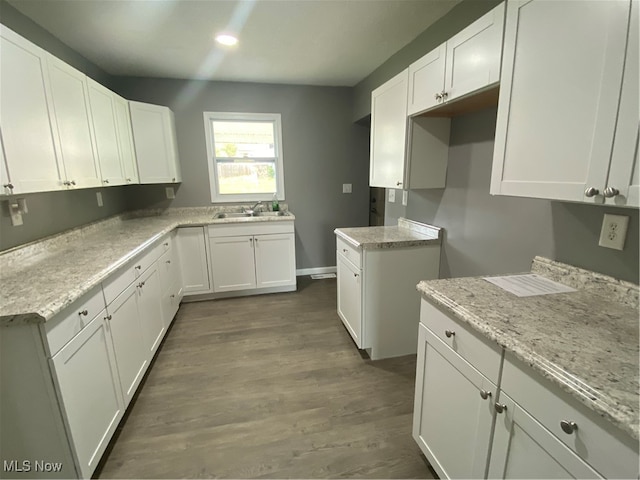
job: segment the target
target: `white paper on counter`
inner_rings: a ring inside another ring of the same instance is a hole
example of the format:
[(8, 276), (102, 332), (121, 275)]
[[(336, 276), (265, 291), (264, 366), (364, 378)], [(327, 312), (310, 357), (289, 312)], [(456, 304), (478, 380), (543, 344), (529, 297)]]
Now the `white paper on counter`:
[(523, 275), (495, 276), (496, 277), (484, 277), (485, 280), (496, 285), (504, 290), (514, 294), (519, 297), (525, 297), (560, 293), (573, 292), (577, 290), (575, 289), (535, 274), (525, 274)]

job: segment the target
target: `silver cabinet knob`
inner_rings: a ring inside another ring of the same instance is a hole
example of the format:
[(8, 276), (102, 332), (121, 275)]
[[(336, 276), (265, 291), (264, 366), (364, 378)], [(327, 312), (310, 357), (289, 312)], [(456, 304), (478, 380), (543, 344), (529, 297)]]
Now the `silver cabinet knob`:
[(83, 310), (77, 313), (80, 315), (85, 316), (89, 315), (88, 314), (88, 310), (84, 309), (86, 310)]
[(167, 243), (166, 241), (163, 245), (166, 247), (170, 246), (169, 245), (168, 241)]
[(358, 277), (359, 275), (360, 274), (354, 273), (354, 277)]
[(447, 98), (448, 97), (448, 93), (445, 91), (443, 91), (441, 95), (441, 96), (443, 100)]
[(9, 184), (4, 184), (3, 187), (7, 189), (12, 190), (14, 189), (14, 185), (11, 183), (7, 183)]
[(480, 390), (480, 395), (483, 400), (485, 400), (490, 397), (492, 396), (492, 392), (484, 390)]
[(131, 178), (126, 178), (126, 182), (129, 183), (132, 181)]
[(349, 250), (342, 248), (344, 249), (342, 249), (344, 253), (347, 253), (348, 251)]
[(175, 182), (176, 180), (175, 176), (174, 178), (173, 176), (172, 181)]
[(441, 93), (436, 93), (434, 96), (436, 100), (441, 100), (442, 98), (442, 97)]
[(396, 186), (402, 186), (403, 183), (402, 182), (398, 182), (397, 181)]
[(563, 431), (567, 434), (572, 434), (576, 429), (577, 431), (578, 427), (576, 423), (572, 421), (561, 420), (560, 425)]
[(445, 334), (447, 338), (450, 338), (455, 335), (455, 331), (449, 330), (445, 330)]
[(618, 189), (612, 187), (608, 187), (604, 189), (603, 195), (607, 198), (612, 198), (616, 196), (620, 193)]
[(107, 320), (112, 320), (112, 315), (107, 315), (108, 316), (104, 318)]
[(175, 298), (175, 294), (171, 294), (170, 297), (171, 298)]
[(170, 260), (166, 260), (166, 263), (169, 264), (172, 262)]
[(496, 402), (494, 405), (495, 411), (500, 414), (507, 410), (507, 405)]
[(76, 182), (73, 180), (72, 181), (71, 179), (70, 184), (74, 186), (76, 185)]
[(106, 184), (109, 184), (109, 180), (107, 179), (106, 179), (102, 181)]
[(587, 197), (593, 197), (599, 194), (599, 190), (594, 187), (589, 187), (585, 190), (584, 195)]
[(136, 270), (140, 270), (141, 269), (141, 265), (138, 265), (134, 267)]
[(71, 183), (68, 181), (63, 181), (63, 183), (62, 181), (63, 185), (68, 186), (70, 186)]

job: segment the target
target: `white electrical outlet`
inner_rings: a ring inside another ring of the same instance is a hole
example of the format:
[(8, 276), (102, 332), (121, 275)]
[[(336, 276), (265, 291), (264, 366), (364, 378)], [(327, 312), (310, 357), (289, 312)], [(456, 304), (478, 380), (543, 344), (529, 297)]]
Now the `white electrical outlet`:
[(348, 183), (344, 183), (342, 187), (343, 187), (343, 193), (352, 193), (352, 184)]
[(166, 198), (169, 199), (175, 199), (175, 192), (173, 187), (166, 187)]
[(395, 203), (395, 189), (389, 189), (388, 192), (388, 199), (389, 203)]
[(407, 190), (403, 190), (402, 195), (402, 204), (403, 206), (407, 206), (408, 200), (408, 192)]
[(98, 207), (103, 207), (103, 200), (102, 193), (100, 192), (96, 192), (96, 195)]
[(619, 250), (623, 250), (625, 242), (629, 218), (628, 216), (604, 214), (603, 222), (599, 242), (599, 246)]

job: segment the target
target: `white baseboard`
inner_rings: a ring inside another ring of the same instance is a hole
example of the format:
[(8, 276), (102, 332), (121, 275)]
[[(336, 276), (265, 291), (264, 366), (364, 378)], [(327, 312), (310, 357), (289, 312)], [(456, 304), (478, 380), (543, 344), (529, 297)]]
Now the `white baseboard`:
[(329, 266), (327, 267), (321, 267), (301, 269), (296, 269), (296, 276), (304, 276), (313, 274), (336, 273), (338, 268), (335, 266)]

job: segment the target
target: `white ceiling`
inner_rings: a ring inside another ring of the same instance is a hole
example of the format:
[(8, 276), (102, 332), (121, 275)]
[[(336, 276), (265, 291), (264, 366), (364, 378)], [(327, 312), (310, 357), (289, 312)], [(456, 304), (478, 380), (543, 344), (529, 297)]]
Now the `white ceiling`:
[[(112, 75), (182, 78), (297, 84), (344, 86), (355, 85), (457, 4), (461, 0), (9, 0), (10, 4), (72, 48)], [(235, 48), (223, 48), (213, 43), (213, 35), (222, 31), (237, 32), (240, 42)]]

